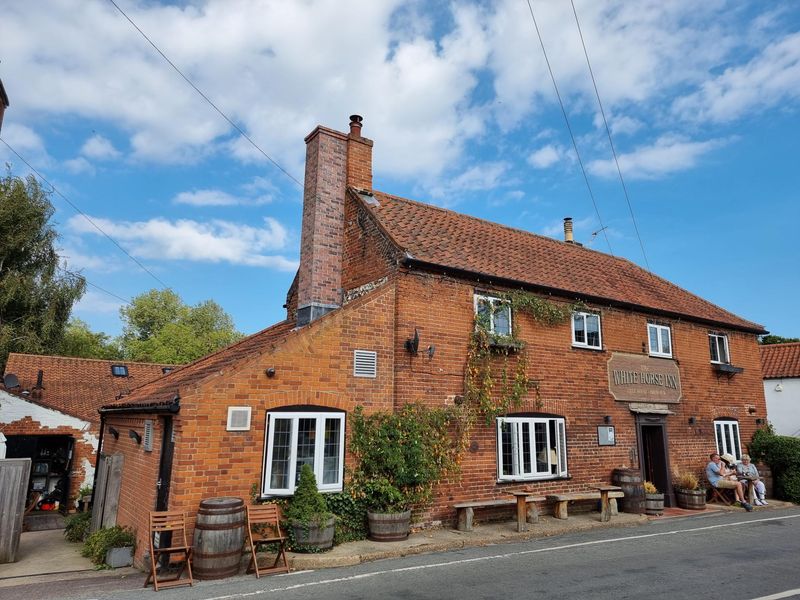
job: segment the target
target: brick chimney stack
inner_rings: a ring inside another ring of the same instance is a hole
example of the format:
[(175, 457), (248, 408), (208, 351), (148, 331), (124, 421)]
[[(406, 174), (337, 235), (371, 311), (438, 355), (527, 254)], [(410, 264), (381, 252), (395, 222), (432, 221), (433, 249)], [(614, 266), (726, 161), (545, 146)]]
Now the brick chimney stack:
[(5, 110), (10, 104), (8, 97), (2, 83), (2, 80), (0, 80), (0, 131), (2, 130), (2, 126), (3, 118)]
[(303, 326), (341, 305), (343, 291), (341, 285), (345, 199), (347, 186), (363, 189), (372, 189), (372, 141), (361, 136), (362, 117), (354, 114), (350, 119), (350, 133), (346, 134), (319, 126), (305, 138), (307, 146), (300, 262), (298, 273), (297, 302), (297, 326)]

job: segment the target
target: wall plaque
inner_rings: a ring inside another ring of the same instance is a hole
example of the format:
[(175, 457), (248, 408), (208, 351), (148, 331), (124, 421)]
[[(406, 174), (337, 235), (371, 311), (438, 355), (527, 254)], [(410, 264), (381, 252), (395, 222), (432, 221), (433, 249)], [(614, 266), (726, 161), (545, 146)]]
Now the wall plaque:
[(657, 358), (641, 355), (614, 352), (608, 362), (609, 391), (617, 401), (632, 402), (679, 403), (682, 395), (680, 376), (678, 365), (673, 360)]

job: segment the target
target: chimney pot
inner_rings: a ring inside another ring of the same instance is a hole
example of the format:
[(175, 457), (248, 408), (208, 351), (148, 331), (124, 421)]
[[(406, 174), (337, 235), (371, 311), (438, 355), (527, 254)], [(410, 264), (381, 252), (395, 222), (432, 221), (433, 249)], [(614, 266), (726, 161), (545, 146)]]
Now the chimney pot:
[(574, 243), (573, 232), (573, 225), (571, 217), (565, 217), (563, 221), (564, 221), (564, 241), (568, 243)]
[(361, 137), (361, 133), (363, 117), (359, 115), (350, 115), (350, 135), (356, 137)]

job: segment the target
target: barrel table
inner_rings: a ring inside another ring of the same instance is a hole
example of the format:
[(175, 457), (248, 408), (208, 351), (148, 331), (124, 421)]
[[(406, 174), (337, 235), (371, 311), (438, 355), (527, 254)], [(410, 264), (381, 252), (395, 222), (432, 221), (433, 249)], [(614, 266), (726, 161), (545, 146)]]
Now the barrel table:
[(194, 576), (199, 579), (220, 579), (236, 575), (239, 571), (245, 534), (246, 520), (244, 501), (240, 498), (232, 497), (208, 498), (200, 502), (194, 533), (194, 547), (192, 557), (192, 567)]
[(615, 486), (619, 486), (625, 494), (621, 500), (620, 510), (627, 513), (644, 514), (646, 510), (645, 495), (641, 473), (638, 469), (624, 468), (618, 468), (613, 470), (612, 475), (612, 481)]

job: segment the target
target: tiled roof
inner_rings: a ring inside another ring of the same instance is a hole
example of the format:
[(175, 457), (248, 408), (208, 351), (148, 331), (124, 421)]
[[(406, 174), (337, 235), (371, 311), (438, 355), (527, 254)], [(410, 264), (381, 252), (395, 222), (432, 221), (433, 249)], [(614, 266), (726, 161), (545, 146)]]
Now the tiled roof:
[[(91, 422), (99, 422), (98, 407), (113, 401), (121, 393), (127, 393), (134, 388), (163, 376), (163, 367), (172, 368), (173, 365), (51, 356), (10, 353), (4, 373), (17, 375), (21, 389), (33, 392), (25, 398), (30, 401)], [(128, 377), (113, 376), (111, 365), (125, 365), (128, 370)], [(43, 371), (41, 395), (35, 391), (39, 370)]]
[(793, 343), (770, 344), (760, 346), (761, 359), (763, 375), (764, 379), (773, 378), (792, 378), (796, 377), (800, 378), (800, 342)]
[(289, 321), (283, 321), (257, 333), (247, 337), (227, 347), (181, 367), (161, 378), (137, 388), (129, 395), (114, 403), (108, 403), (103, 407), (109, 409), (168, 404), (188, 386), (193, 386), (210, 377), (220, 374), (232, 365), (272, 349), (273, 345), (291, 332), (295, 324)]
[(449, 269), (483, 275), (482, 279), (503, 280), (544, 289), (567, 296), (609, 301), (667, 315), (691, 317), (702, 321), (765, 334), (761, 325), (743, 319), (651, 273), (627, 260), (582, 247), (432, 206), (379, 192), (373, 192), (377, 203), (366, 201), (356, 190), (352, 190), (399, 248), (414, 260)]

